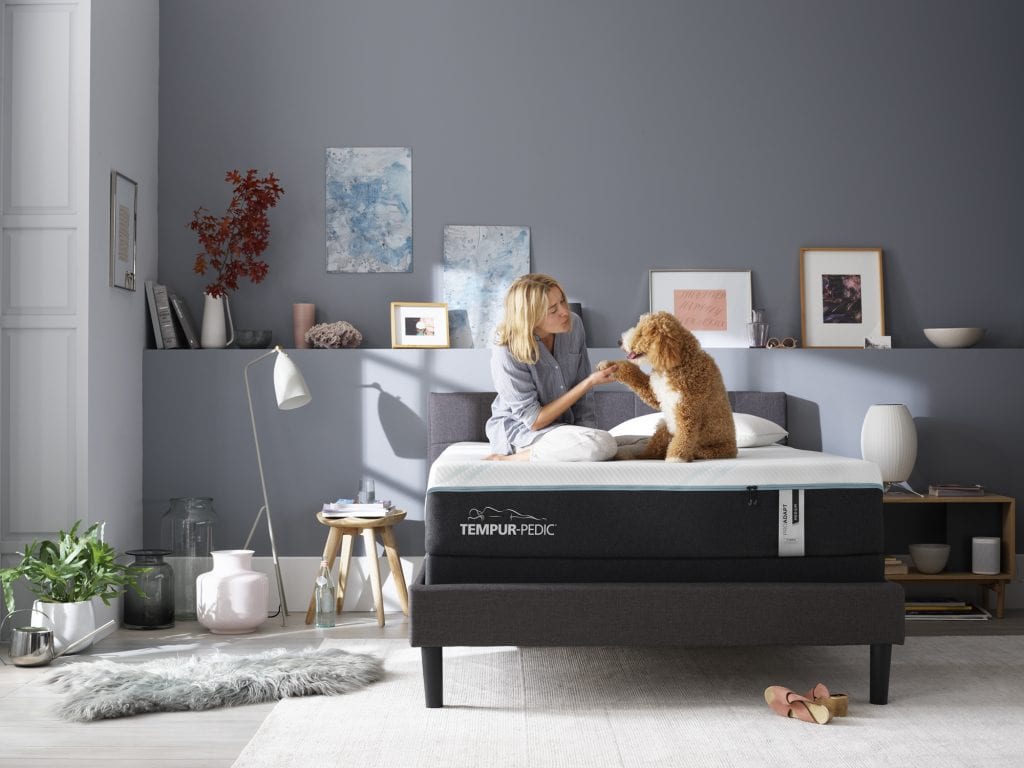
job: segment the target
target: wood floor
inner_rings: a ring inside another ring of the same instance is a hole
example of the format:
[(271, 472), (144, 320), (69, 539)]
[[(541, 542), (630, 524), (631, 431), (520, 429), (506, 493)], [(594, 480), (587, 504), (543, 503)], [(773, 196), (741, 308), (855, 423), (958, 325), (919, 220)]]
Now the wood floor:
[[(91, 768), (95, 766), (126, 766), (154, 768), (230, 767), (275, 704), (271, 703), (193, 713), (164, 713), (84, 724), (62, 722), (53, 713), (60, 695), (39, 681), (64, 660), (58, 660), (49, 666), (36, 668), (0, 667), (0, 767)], [(269, 619), (253, 634), (232, 637), (211, 635), (196, 623), (181, 623), (173, 629), (148, 632), (119, 630), (82, 654), (116, 660), (139, 660), (177, 654), (190, 654), (216, 649), (239, 653), (260, 651), (272, 648), (305, 648), (316, 644), (324, 635), (334, 638), (407, 638), (409, 620), (401, 614), (387, 614), (385, 628), (378, 628), (373, 613), (346, 613), (339, 617), (339, 626), (328, 631), (308, 628), (301, 613), (291, 614), (283, 628), (279, 619)], [(907, 621), (907, 636), (1024, 634), (1024, 611), (1008, 611), (1005, 619), (980, 622), (954, 621)], [(7, 645), (1, 649), (7, 661)]]

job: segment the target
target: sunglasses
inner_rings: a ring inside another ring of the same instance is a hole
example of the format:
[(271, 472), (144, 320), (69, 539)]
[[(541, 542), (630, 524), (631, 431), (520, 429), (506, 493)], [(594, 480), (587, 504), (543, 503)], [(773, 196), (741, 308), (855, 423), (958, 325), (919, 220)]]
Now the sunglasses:
[(797, 348), (797, 340), (792, 337), (786, 337), (780, 340), (781, 339), (773, 337), (768, 339), (766, 347), (771, 348)]

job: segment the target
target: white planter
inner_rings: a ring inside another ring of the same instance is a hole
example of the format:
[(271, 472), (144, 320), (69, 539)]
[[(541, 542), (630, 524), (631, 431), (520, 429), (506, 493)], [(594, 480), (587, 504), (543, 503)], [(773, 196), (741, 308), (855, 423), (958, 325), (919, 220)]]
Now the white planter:
[[(33, 609), (47, 616), (50, 620), (54, 629), (54, 653), (59, 654), (68, 646), (96, 629), (95, 615), (92, 600), (72, 603), (55, 603), (36, 600), (33, 605)], [(92, 640), (75, 649), (74, 654), (92, 645)], [(43, 626), (49, 626), (34, 613), (33, 618)]]
[(200, 342), (202, 348), (224, 348), (233, 343), (235, 336), (228, 297), (213, 297), (208, 294), (204, 294), (204, 305), (202, 321)]
[(252, 550), (216, 550), (211, 553), (213, 558), (213, 570), (198, 576), (196, 582), (196, 609), (198, 622), (215, 634), (239, 634), (251, 632), (267, 618), (268, 578), (266, 574), (251, 570)]

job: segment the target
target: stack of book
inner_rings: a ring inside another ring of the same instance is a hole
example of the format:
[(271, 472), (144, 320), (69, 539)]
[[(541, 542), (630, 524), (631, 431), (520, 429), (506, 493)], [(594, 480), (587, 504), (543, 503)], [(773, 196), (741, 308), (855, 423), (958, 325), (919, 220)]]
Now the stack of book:
[(389, 514), (393, 506), (390, 500), (381, 500), (369, 503), (359, 503), (352, 499), (339, 499), (335, 502), (323, 504), (322, 513), (323, 517), (330, 519), (345, 518), (373, 518), (384, 517)]
[(909, 570), (908, 565), (899, 558), (895, 556), (885, 556), (885, 576), (908, 574)]
[(957, 600), (952, 598), (941, 598), (932, 600), (906, 601), (905, 606), (906, 620), (987, 620), (992, 616), (987, 610), (971, 603)]
[(985, 488), (978, 484), (939, 483), (929, 485), (928, 495), (937, 497), (946, 496), (981, 496), (985, 494)]

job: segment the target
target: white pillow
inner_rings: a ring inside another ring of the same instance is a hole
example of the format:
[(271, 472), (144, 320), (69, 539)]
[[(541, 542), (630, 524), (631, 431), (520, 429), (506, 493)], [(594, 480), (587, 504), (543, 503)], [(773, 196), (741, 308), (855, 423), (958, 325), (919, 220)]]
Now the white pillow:
[(609, 431), (613, 436), (643, 436), (648, 437), (653, 436), (657, 428), (658, 423), (663, 420), (663, 415), (659, 412), (655, 412), (627, 420), (611, 428)]
[[(770, 445), (788, 436), (788, 432), (777, 424), (765, 418), (743, 413), (734, 413), (733, 417), (738, 447), (754, 447)], [(648, 436), (653, 435), (659, 422), (663, 420), (663, 415), (659, 412), (633, 418), (613, 427), (608, 431), (615, 436), (629, 435)]]
[(737, 444), (738, 448), (745, 448), (771, 445), (788, 436), (788, 432), (779, 425), (767, 419), (750, 414), (740, 413), (733, 413)]

